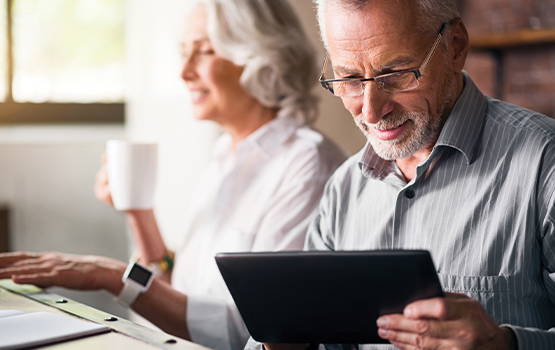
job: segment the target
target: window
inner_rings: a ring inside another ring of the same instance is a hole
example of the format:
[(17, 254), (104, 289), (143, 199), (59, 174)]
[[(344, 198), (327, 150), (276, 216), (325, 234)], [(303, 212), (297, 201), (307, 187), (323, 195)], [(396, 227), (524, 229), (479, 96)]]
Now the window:
[(3, 4), (0, 12), (0, 123), (6, 124), (45, 123), (75, 123), (122, 122), (124, 110), (124, 0), (0, 0)]
[(8, 72), (8, 66), (7, 61), (8, 57), (7, 48), (7, 6), (0, 6), (0, 102), (5, 102), (7, 95), (8, 80), (7, 76)]

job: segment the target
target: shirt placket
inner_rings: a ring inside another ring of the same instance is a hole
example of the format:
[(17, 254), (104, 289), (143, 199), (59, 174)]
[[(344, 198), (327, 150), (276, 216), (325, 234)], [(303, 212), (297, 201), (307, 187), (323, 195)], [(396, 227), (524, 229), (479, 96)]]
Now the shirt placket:
[(397, 195), (394, 214), (393, 227), (391, 238), (391, 245), (392, 249), (399, 249), (399, 247), (403, 246), (403, 240), (406, 233), (400, 230), (407, 230), (407, 227), (402, 227), (402, 218), (409, 214), (410, 209), (418, 202), (419, 189), (421, 186), (424, 179), (423, 175), (427, 172), (430, 165), (440, 152), (435, 148), (427, 159), (416, 167), (416, 176), (408, 183), (403, 182), (400, 190)]

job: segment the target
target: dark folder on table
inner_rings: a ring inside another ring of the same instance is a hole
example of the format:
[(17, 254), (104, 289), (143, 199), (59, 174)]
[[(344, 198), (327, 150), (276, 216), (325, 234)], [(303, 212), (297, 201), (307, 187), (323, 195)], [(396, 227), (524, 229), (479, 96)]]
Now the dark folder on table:
[(377, 335), (376, 319), (381, 315), (402, 312), (406, 305), (417, 300), (444, 295), (429, 252), (420, 250), (382, 250), (378, 251), (308, 252), (238, 253), (221, 253), (216, 256), (216, 262), (251, 336), (257, 341), (273, 343), (387, 343)]

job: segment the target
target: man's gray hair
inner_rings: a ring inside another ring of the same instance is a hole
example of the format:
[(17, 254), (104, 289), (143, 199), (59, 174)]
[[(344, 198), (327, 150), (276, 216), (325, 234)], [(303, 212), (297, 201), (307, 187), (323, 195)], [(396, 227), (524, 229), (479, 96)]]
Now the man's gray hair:
[(317, 117), (318, 99), (313, 91), (319, 72), (314, 49), (306, 35), (294, 11), (286, 0), (201, 0), (207, 11), (207, 31), (211, 43), (218, 55), (244, 68), (240, 81), (244, 89), (266, 107), (278, 109), (278, 117), (294, 117), (304, 123), (310, 123)]
[[(457, 7), (456, 0), (414, 0), (418, 7), (418, 12), (417, 29), (423, 33), (436, 32), (444, 22), (450, 22), (454, 19), (460, 16)], [(317, 8), (317, 14), (321, 38), (327, 50), (328, 46), (325, 31), (325, 17), (327, 7), (331, 4), (336, 4), (354, 10), (361, 10), (366, 8), (373, 0), (312, 0)]]

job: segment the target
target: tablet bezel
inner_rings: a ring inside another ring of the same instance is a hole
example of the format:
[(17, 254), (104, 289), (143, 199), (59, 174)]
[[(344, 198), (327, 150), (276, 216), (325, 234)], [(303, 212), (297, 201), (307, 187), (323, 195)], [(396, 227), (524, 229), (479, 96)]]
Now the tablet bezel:
[[(219, 253), (215, 258), (221, 273), (251, 335), (256, 341), (272, 343), (388, 343), (377, 335), (376, 319), (381, 315), (402, 312), (404, 306), (415, 300), (444, 296), (432, 259), (427, 250), (376, 250), (372, 251), (340, 251), (336, 252), (306, 251)], [(369, 303), (370, 298), (376, 302)]]

